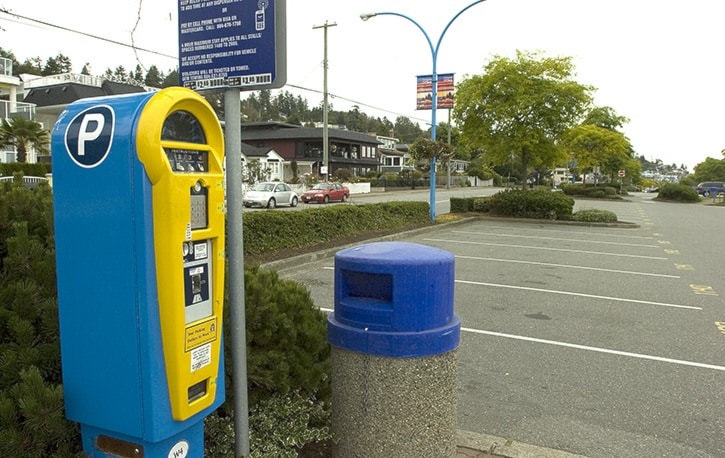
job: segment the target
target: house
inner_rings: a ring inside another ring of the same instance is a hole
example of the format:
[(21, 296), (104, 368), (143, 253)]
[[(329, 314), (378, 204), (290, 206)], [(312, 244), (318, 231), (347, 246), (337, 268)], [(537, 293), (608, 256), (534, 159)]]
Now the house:
[[(284, 181), (290, 180), (294, 175), (291, 164), (295, 162), (297, 169), (297, 175), (311, 174), (317, 176), (321, 175), (320, 170), (323, 163), (323, 128), (310, 128), (279, 122), (263, 122), (259, 123), (246, 123), (241, 125), (241, 137), (243, 142), (251, 146), (274, 150), (285, 161), (282, 165)], [(365, 176), (368, 171), (377, 171), (379, 166), (378, 147), (380, 143), (376, 137), (368, 134), (333, 128), (328, 128), (329, 150), (329, 172), (332, 176), (339, 169), (349, 169), (354, 176)]]
[[(252, 169), (256, 169), (258, 175), (254, 181), (286, 181), (285, 178), (292, 176), (291, 166), (273, 149), (265, 147), (255, 147), (248, 144), (242, 143), (241, 148), (241, 152), (242, 168), (245, 181), (247, 181), (249, 174), (252, 173)], [(256, 161), (257, 167), (253, 165)]]
[(381, 144), (378, 148), (380, 159), (380, 172), (387, 172), (398, 173), (404, 170), (408, 170), (412, 169), (410, 156), (408, 153), (408, 145), (401, 145), (397, 138), (381, 136), (375, 136)]
[[(3, 58), (0, 57), (0, 119), (9, 119), (21, 117), (30, 120), (36, 120), (36, 108), (34, 104), (26, 103), (22, 101), (23, 91), (22, 81), (19, 77), (13, 76), (13, 64), (11, 59)], [(5, 163), (9, 163), (16, 162), (16, 151), (14, 147), (6, 147), (0, 149), (0, 162)], [(35, 151), (31, 149), (27, 153), (27, 161), (33, 163), (37, 162), (37, 156)], [(48, 129), (52, 124), (43, 126)]]
[(24, 102), (34, 104), (37, 112), (37, 120), (50, 129), (54, 125), (57, 118), (60, 114), (70, 103), (83, 98), (106, 96), (143, 92), (147, 91), (144, 87), (110, 81), (100, 77), (78, 74), (67, 73), (63, 74), (41, 77), (33, 75), (21, 75), (23, 80)]
[[(23, 74), (18, 77), (12, 75), (12, 60), (0, 57), (0, 117), (11, 118), (20, 116), (39, 122), (46, 130), (51, 131), (59, 115), (70, 103), (83, 98), (143, 92), (155, 89), (115, 82), (99, 77), (69, 73), (47, 76)], [(0, 162), (15, 162), (15, 150), (1, 150), (0, 155)], [(27, 163), (49, 161), (50, 157), (37, 157), (34, 151), (28, 151)]]
[(571, 182), (573, 177), (568, 167), (558, 167), (553, 169), (552, 174), (552, 181), (554, 187), (558, 187), (564, 184)]

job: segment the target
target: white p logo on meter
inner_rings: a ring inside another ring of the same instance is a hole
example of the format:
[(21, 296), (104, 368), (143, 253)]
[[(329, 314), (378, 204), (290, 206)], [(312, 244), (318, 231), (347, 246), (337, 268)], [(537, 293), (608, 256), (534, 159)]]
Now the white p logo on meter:
[[(78, 139), (77, 152), (78, 156), (85, 156), (85, 146), (86, 142), (91, 142), (99, 138), (102, 132), (105, 122), (104, 114), (98, 113), (87, 113), (82, 118), (78, 135)], [(92, 130), (88, 129), (89, 125), (95, 126)]]
[(65, 134), (65, 146), (70, 157), (79, 167), (90, 168), (95, 167), (104, 161), (111, 148), (114, 126), (114, 110), (108, 105), (99, 105), (87, 109), (75, 116), (68, 125)]

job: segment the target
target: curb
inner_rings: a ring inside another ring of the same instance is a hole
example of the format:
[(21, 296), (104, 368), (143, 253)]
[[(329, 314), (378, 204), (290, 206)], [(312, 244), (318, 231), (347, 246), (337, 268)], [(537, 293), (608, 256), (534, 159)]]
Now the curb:
[(485, 434), (459, 430), (457, 433), (457, 441), (458, 447), (457, 454), (457, 458), (474, 458), (487, 457), (510, 458), (583, 458), (584, 456), (561, 451), (523, 443), (510, 439), (493, 436)]
[[(343, 249), (359, 245), (361, 242), (356, 242), (296, 256), (285, 259), (277, 260), (262, 264), (260, 267), (281, 271), (308, 263), (332, 257), (339, 251)], [(462, 218), (460, 220), (432, 225), (369, 239), (364, 242), (365, 243), (384, 241), (393, 241), (412, 236), (425, 232), (437, 230), (469, 222), (476, 218)]]

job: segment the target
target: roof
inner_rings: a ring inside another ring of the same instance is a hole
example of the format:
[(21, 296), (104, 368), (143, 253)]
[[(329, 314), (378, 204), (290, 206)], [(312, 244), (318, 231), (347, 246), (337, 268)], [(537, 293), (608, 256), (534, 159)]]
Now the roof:
[[(241, 136), (244, 141), (277, 140), (292, 140), (319, 139), (323, 137), (323, 128), (310, 128), (281, 123), (254, 123), (250, 125), (244, 123), (241, 128)], [(337, 140), (352, 141), (367, 144), (380, 144), (381, 142), (369, 134), (345, 130), (328, 128), (328, 138), (332, 140)], [(262, 124), (266, 124), (266, 129)]]
[(32, 103), (40, 107), (66, 105), (83, 98), (142, 92), (145, 92), (144, 88), (121, 83), (117, 83), (105, 80), (100, 87), (71, 82), (60, 84), (30, 89), (25, 97), (24, 102), (28, 103)]
[(256, 147), (243, 142), (242, 141), (241, 146), (242, 152), (248, 157), (265, 157), (272, 148), (266, 147)]

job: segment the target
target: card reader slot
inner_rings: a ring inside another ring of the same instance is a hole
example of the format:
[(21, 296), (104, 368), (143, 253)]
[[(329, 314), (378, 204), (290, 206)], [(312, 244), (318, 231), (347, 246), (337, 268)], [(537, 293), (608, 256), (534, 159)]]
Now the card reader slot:
[(208, 380), (204, 380), (200, 382), (193, 385), (188, 388), (188, 403), (190, 404), (195, 401), (203, 397), (207, 392), (207, 384)]

